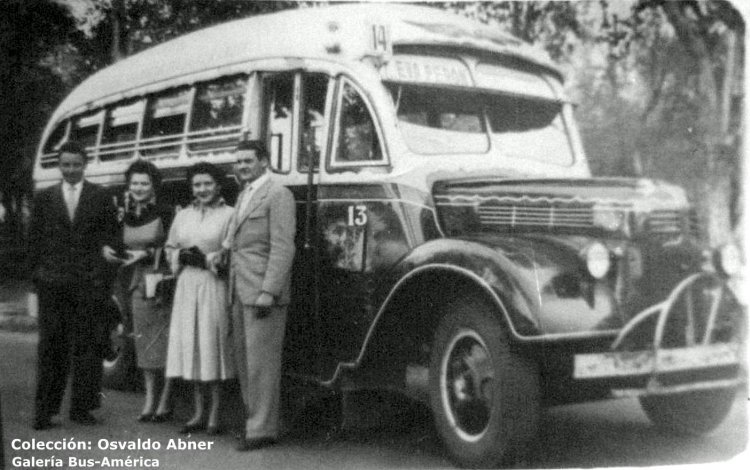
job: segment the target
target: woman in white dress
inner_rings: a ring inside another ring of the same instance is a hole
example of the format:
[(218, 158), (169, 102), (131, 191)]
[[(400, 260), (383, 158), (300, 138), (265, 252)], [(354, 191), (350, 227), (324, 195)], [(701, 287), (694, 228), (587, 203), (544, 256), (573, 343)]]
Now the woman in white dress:
[[(192, 204), (177, 213), (171, 227), (166, 245), (173, 272), (179, 273), (174, 296), (165, 375), (169, 378), (179, 378), (194, 382), (194, 414), (179, 432), (185, 434), (205, 429), (210, 436), (218, 433), (220, 382), (235, 376), (231, 357), (231, 339), (229, 335), (229, 319), (227, 305), (227, 280), (214, 270), (206, 268), (214, 263), (205, 263), (220, 251), (234, 208), (225, 204), (220, 195), (223, 173), (215, 166), (201, 161), (188, 169), (187, 178), (195, 200)], [(204, 395), (208, 389), (210, 397), (208, 419), (204, 420)]]

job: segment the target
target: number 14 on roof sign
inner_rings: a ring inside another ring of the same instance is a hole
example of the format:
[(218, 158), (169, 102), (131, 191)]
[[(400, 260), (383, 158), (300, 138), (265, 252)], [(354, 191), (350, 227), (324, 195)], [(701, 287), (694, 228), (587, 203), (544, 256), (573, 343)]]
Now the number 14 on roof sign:
[(369, 43), (370, 47), (370, 54), (379, 57), (387, 59), (392, 56), (392, 44), (390, 34), (390, 29), (389, 25), (377, 23), (370, 24), (370, 39)]

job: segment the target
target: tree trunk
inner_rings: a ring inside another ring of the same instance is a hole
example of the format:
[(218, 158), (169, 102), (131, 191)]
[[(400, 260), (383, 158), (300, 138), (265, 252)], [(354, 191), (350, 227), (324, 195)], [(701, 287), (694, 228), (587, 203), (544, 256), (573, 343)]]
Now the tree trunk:
[[(714, 65), (707, 39), (697, 23), (688, 18), (688, 12), (683, 9), (689, 7), (687, 3), (666, 1), (661, 5), (678, 38), (689, 55), (694, 59), (695, 69), (694, 74), (697, 79), (696, 90), (700, 94), (701, 112), (693, 134), (704, 143), (701, 147), (705, 150), (705, 196), (702, 200), (704, 218), (709, 242), (713, 248), (726, 242), (731, 238), (731, 221), (730, 212), (732, 197), (732, 179), (735, 169), (734, 158), (727, 158), (724, 151), (727, 134), (722, 125), (725, 113), (720, 99), (722, 87), (718, 84), (714, 74)], [(724, 57), (723, 71), (727, 71), (727, 62), (735, 59)]]
[(123, 58), (121, 38), (123, 33), (124, 23), (124, 0), (112, 0), (112, 8), (111, 19), (112, 29), (111, 58), (113, 64)]

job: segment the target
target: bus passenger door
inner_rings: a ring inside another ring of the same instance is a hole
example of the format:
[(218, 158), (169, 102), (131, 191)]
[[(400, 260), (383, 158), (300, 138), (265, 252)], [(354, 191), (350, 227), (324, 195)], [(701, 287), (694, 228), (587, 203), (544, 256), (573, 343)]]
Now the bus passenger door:
[[(388, 170), (381, 139), (371, 110), (361, 91), (347, 78), (339, 77), (335, 101), (336, 116), (331, 122), (332, 132), (331, 145), (326, 166), (329, 173), (323, 173), (318, 190), (319, 269), (318, 274), (322, 280), (320, 284), (320, 339), (322, 347), (319, 362), (321, 377), (332, 378), (339, 363), (356, 360), (376, 312), (372, 296), (376, 287), (372, 251), (375, 241), (372, 236), (374, 224), (379, 223), (382, 206), (387, 204), (388, 197), (385, 184), (378, 181)], [(346, 182), (349, 178), (334, 178), (335, 174), (352, 175), (356, 173), (368, 175), (370, 179), (359, 178), (357, 183)]]
[(293, 193), (296, 206), (297, 232), (295, 238), (296, 252), (292, 270), (292, 294), (288, 314), (284, 347), (283, 368), (285, 374), (310, 377), (316, 377), (320, 346), (318, 295), (319, 285), (316, 231), (317, 223), (317, 193), (319, 177), (319, 165), (327, 143), (325, 136), (332, 92), (331, 79), (326, 75), (295, 71), (263, 75), (263, 82), (265, 138), (269, 149), (272, 169), (288, 182), (288, 187)]

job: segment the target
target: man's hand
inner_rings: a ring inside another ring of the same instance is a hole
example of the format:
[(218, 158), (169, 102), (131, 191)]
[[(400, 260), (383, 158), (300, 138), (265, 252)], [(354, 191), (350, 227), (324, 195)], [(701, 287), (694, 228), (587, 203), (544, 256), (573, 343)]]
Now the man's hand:
[(267, 317), (271, 312), (271, 308), (274, 304), (274, 298), (271, 294), (266, 292), (262, 292), (256, 301), (255, 305), (256, 313), (256, 318), (261, 319)]
[(217, 251), (208, 253), (206, 256), (206, 264), (209, 270), (215, 273), (213, 274), (219, 275), (220, 270), (227, 268), (229, 251), (223, 248)]
[(214, 269), (220, 264), (222, 256), (223, 250), (211, 252), (206, 255), (206, 263), (208, 267)]

